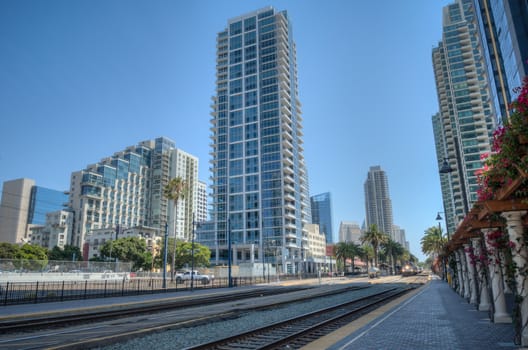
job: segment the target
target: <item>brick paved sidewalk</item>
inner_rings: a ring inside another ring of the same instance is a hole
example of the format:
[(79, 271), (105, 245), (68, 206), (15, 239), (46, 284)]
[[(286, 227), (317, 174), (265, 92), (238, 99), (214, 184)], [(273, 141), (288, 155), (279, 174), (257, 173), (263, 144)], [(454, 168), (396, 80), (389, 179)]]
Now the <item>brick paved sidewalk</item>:
[(329, 350), (374, 349), (407, 350), (411, 349), (428, 350), (446, 349), (453, 350), (483, 349), (487, 350), (498, 349), (519, 349), (514, 344), (514, 332), (512, 324), (495, 324), (489, 321), (487, 312), (477, 311), (475, 307), (469, 304), (444, 282), (439, 280), (433, 280), (420, 292), (406, 301), (329, 348)]

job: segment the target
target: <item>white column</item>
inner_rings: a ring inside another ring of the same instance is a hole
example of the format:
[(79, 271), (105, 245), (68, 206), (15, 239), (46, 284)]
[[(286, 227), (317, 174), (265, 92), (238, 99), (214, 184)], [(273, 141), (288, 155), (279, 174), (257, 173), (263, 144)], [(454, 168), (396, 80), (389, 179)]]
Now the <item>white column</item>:
[(521, 335), (521, 346), (528, 346), (528, 330), (527, 326), (528, 318), (528, 294), (527, 296), (528, 284), (527, 277), (518, 272), (527, 270), (528, 253), (523, 235), (522, 217), (527, 211), (502, 212), (502, 216), (506, 218), (507, 222), (507, 228), (510, 241), (515, 245), (512, 248), (512, 257), (517, 269), (515, 273), (515, 277), (517, 286), (517, 295), (522, 296), (522, 301), (520, 307), (521, 320), (522, 324)]
[(488, 311), (490, 308), (488, 289), (487, 278), (485, 274), (485, 268), (479, 258), (483, 257), (481, 246), (481, 238), (472, 238), (471, 240), (475, 256), (478, 258), (475, 268), (476, 268), (476, 271), (478, 286), (479, 301), (478, 310), (483, 311)]
[(458, 249), (453, 253), (455, 253), (457, 268), (458, 289), (457, 290), (458, 294), (463, 297), (464, 293), (464, 287), (463, 274), (462, 263), (460, 255), (460, 249)]
[[(493, 320), (496, 323), (511, 323), (512, 319), (507, 310), (503, 286), (504, 286), (503, 279), (502, 270), (500, 267), (500, 260), (501, 258), (496, 249), (491, 246), (487, 239), (485, 239), (486, 248), (489, 254), (490, 262), (488, 266), (489, 276), (491, 286), (494, 309)], [(489, 229), (484, 231), (485, 237), (490, 230)]]
[(464, 247), (467, 271), (467, 275), (469, 282), (469, 302), (472, 304), (477, 305), (477, 286), (475, 273), (475, 269), (471, 259), (469, 250), (472, 249), (472, 245), (468, 243), (463, 245)]
[(467, 261), (464, 250), (464, 247), (462, 247), (459, 254), (460, 256), (461, 265), (462, 269), (463, 291), (462, 297), (469, 301), (470, 298), (470, 286), (468, 272), (467, 265)]

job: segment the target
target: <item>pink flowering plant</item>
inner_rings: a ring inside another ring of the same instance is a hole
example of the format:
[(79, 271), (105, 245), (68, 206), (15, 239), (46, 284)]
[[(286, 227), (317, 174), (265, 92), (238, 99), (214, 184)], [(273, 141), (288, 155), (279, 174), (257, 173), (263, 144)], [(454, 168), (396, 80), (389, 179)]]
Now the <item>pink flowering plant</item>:
[(483, 162), (483, 168), (475, 172), (480, 189), (477, 192), (478, 200), (482, 201), (494, 199), (497, 191), (501, 188), (508, 185), (519, 176), (528, 172), (527, 141), (528, 143), (528, 77), (524, 80), (523, 87), (516, 92), (520, 92), (518, 97), (510, 106), (511, 113), (508, 122), (496, 129), (493, 134), (492, 150), (491, 154), (483, 154), (481, 158)]

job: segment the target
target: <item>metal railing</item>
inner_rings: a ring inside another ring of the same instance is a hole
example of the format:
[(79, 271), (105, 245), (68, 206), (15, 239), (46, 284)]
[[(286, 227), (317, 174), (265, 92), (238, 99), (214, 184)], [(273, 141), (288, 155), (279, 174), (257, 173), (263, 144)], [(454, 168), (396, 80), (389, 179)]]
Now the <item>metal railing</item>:
[[(187, 280), (179, 284), (174, 281), (167, 281), (167, 288), (162, 288), (163, 279), (159, 278), (133, 278), (129, 279), (121, 279), (94, 281), (92, 280), (64, 281), (11, 282), (0, 282), (0, 305), (7, 305), (63, 301), (122, 296), (173, 292), (191, 290), (191, 281)], [(257, 277), (232, 277), (232, 286), (237, 287), (268, 283), (275, 283), (277, 279), (270, 280), (261, 276)], [(192, 289), (228, 288), (229, 284), (227, 278), (216, 278), (205, 284), (198, 280), (193, 280)], [(279, 276), (281, 281), (299, 279), (298, 275)], [(302, 278), (311, 278), (316, 276), (303, 275)]]

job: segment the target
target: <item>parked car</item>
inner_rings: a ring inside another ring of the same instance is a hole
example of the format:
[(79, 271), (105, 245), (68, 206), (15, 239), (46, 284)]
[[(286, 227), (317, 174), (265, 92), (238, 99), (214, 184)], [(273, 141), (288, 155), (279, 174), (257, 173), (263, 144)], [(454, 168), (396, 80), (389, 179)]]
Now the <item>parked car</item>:
[[(192, 279), (195, 281), (199, 281), (203, 284), (208, 284), (214, 279), (214, 275), (207, 275), (201, 274), (196, 270), (194, 270), (192, 274)], [(176, 282), (179, 284), (184, 282), (185, 281), (190, 281), (191, 279), (191, 271), (186, 271), (182, 274), (183, 273), (178, 273), (176, 276)]]
[(369, 279), (370, 278), (379, 278), (381, 273), (379, 269), (375, 267), (369, 267), (368, 272)]

